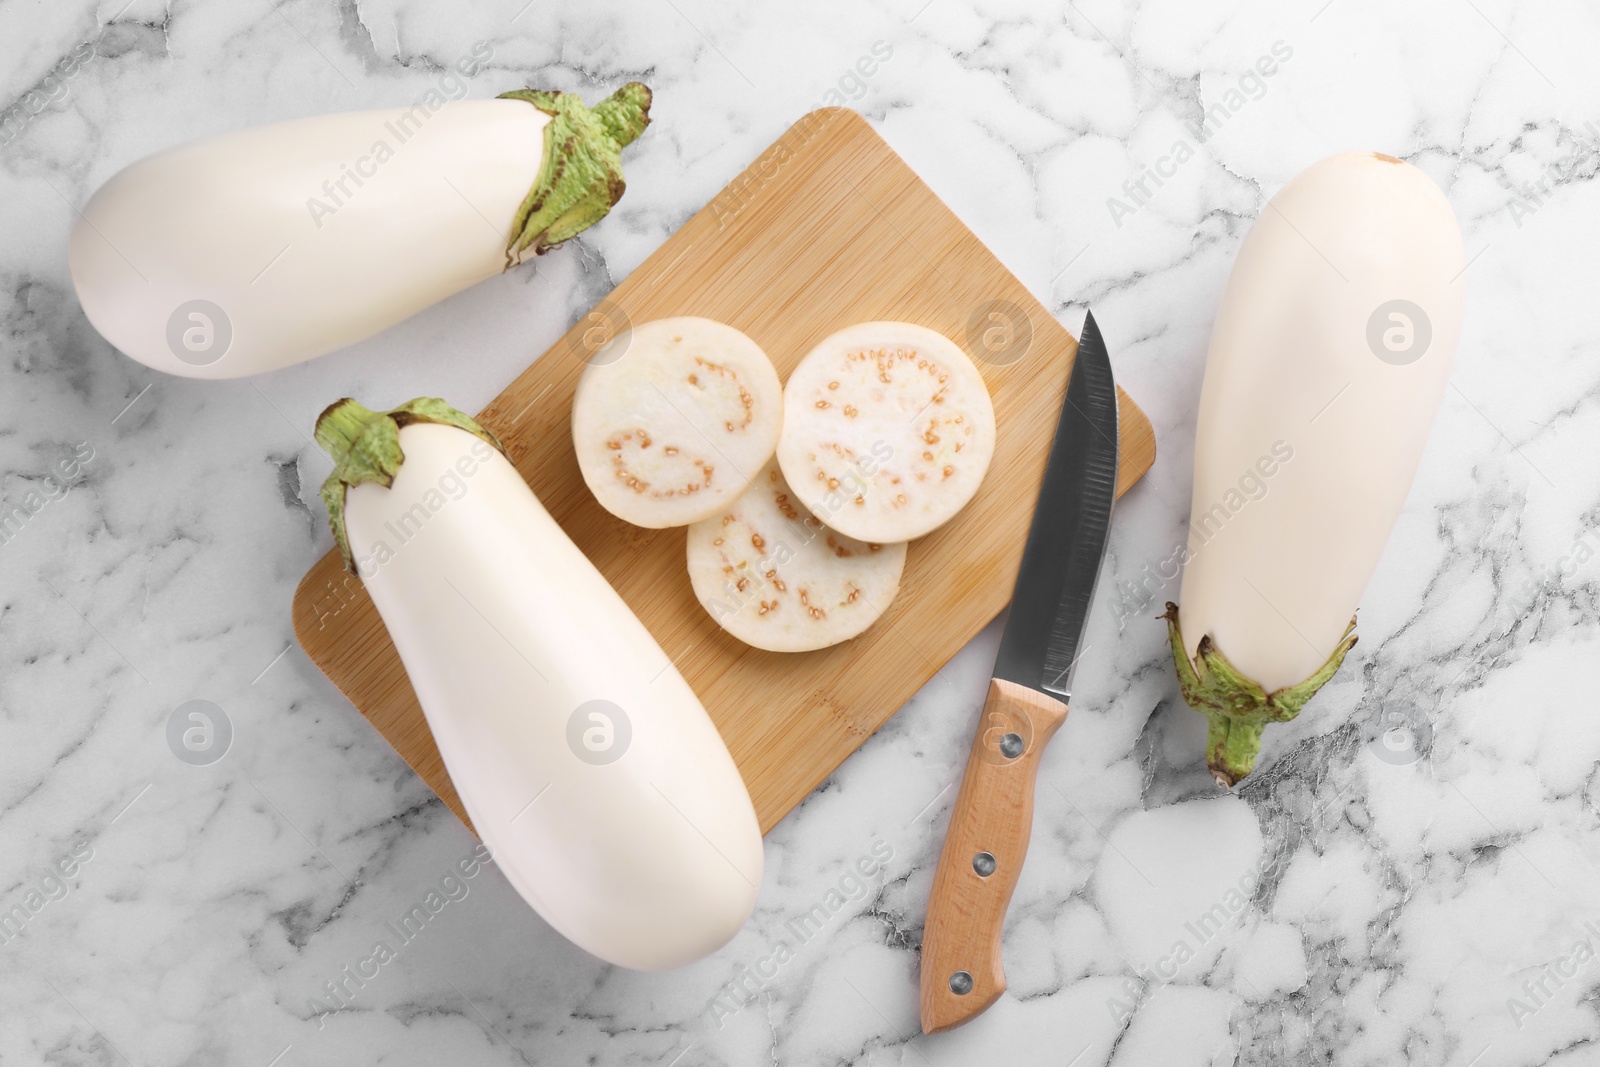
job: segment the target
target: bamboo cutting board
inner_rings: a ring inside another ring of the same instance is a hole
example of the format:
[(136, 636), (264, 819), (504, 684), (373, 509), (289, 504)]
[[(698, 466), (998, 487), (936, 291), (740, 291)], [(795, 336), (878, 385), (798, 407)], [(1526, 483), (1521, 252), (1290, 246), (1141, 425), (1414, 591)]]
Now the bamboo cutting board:
[[(771, 829), (1007, 604), (1076, 347), (1069, 334), (854, 111), (832, 108), (807, 114), (477, 416), (506, 444), (516, 465), (548, 510), (637, 613), (701, 698), (727, 743), (751, 793), (763, 832)], [(583, 485), (569, 435), (570, 401), (587, 358), (626, 325), (674, 315), (698, 315), (726, 322), (750, 335), (772, 357), (782, 378), (823, 337), (854, 322), (889, 319), (918, 323), (947, 335), (972, 354), (992, 393), (998, 426), (997, 451), (983, 487), (957, 519), (910, 546), (901, 592), (883, 618), (859, 638), (829, 649), (795, 655), (752, 650), (724, 633), (695, 600), (684, 567), (684, 531), (633, 528), (603, 511)], [(292, 608), (296, 635), (308, 654), (463, 821), (467, 821), (394, 648), (359, 580), (345, 573), (332, 551), (301, 580)], [(1122, 394), (1120, 495), (1151, 466), (1156, 448), (1149, 419)]]

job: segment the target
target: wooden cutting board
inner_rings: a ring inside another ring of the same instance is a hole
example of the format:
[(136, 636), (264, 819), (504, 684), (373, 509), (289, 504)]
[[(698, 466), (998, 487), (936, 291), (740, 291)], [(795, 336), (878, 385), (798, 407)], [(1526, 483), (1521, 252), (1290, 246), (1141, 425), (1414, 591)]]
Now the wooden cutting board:
[[(1076, 345), (1071, 337), (856, 112), (834, 108), (808, 113), (477, 416), (506, 443), (516, 466), (554, 517), (637, 613), (700, 696), (742, 771), (765, 833), (802, 800), (1008, 603)], [(953, 522), (911, 545), (901, 591), (884, 617), (860, 637), (832, 649), (782, 655), (749, 648), (721, 631), (694, 598), (684, 567), (684, 530), (643, 530), (616, 520), (597, 505), (581, 479), (569, 434), (570, 401), (587, 358), (626, 325), (674, 315), (705, 316), (731, 324), (754, 338), (773, 359), (782, 377), (821, 338), (854, 322), (888, 319), (916, 322), (953, 338), (973, 356), (992, 393), (998, 426), (997, 452), (981, 492)], [(301, 580), (292, 605), (296, 635), (309, 656), (462, 819), (467, 821), (397, 654), (359, 580), (345, 573), (332, 551)], [(1138, 407), (1122, 394), (1120, 495), (1151, 466), (1156, 452), (1151, 424)]]

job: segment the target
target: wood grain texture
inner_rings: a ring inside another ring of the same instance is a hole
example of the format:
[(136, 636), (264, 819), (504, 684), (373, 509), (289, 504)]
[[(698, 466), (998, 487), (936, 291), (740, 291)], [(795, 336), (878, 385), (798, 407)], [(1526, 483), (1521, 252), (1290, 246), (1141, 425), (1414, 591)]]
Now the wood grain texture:
[[(1041, 753), (1068, 713), (1067, 705), (1043, 693), (1000, 679), (992, 678), (938, 863), (925, 922), (921, 956), (920, 1008), (923, 1031), (932, 1034), (965, 1023), (992, 1005), (1006, 987), (1001, 950), (1005, 914), (1022, 868), (1031, 835), (1036, 779)], [(971, 982), (964, 993), (952, 989), (952, 975), (965, 974)], [(981, 871), (974, 860), (984, 854), (992, 865)], [(1009, 753), (1004, 744), (1011, 737), (1021, 750)]]
[[(1014, 580), (1076, 345), (1075, 341), (858, 115), (843, 108), (808, 113), (478, 415), (505, 442), (516, 465), (545, 506), (636, 612), (702, 699), (744, 776), (764, 833), (790, 811), (1006, 605)], [(901, 592), (883, 618), (859, 638), (830, 649), (791, 655), (754, 650), (725, 634), (695, 600), (685, 570), (684, 531), (636, 529), (602, 511), (582, 483), (569, 433), (570, 402), (586, 359), (622, 327), (672, 315), (699, 315), (730, 323), (762, 344), (783, 377), (817, 341), (852, 322), (886, 319), (910, 321), (940, 331), (972, 353), (993, 397), (998, 427), (997, 451), (984, 486), (956, 520), (911, 545)], [(393, 646), (361, 584), (331, 552), (306, 574), (295, 594), (292, 620), (304, 651), (463, 820), (467, 821)], [(1148, 418), (1123, 394), (1119, 495), (1154, 461), (1155, 442)], [(449, 377), (442, 364), (439, 391), (448, 399)]]

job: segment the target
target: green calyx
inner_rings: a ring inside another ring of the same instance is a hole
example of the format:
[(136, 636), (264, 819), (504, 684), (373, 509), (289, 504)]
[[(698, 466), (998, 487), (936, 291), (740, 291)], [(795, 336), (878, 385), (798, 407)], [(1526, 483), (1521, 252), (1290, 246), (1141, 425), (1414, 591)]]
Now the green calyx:
[(1230, 789), (1252, 771), (1259, 753), (1261, 736), (1266, 724), (1290, 721), (1337, 671), (1351, 648), (1356, 644), (1355, 619), (1351, 620), (1334, 651), (1316, 672), (1300, 683), (1270, 692), (1235, 668), (1207, 634), (1200, 639), (1194, 661), (1190, 662), (1179, 624), (1178, 606), (1168, 601), (1163, 618), (1167, 621), (1171, 648), (1184, 700), (1194, 709), (1207, 716), (1209, 724), (1206, 748), (1208, 766), (1219, 786)]
[(505, 448), (495, 436), (470, 417), (437, 398), (420, 397), (389, 411), (376, 412), (347, 397), (328, 406), (317, 419), (314, 432), (316, 440), (336, 465), (321, 487), (321, 496), (328, 512), (330, 525), (347, 571), (357, 574), (345, 526), (345, 501), (348, 487), (372, 482), (389, 489), (405, 458), (399, 443), (399, 429), (413, 423), (434, 423), (456, 427), (478, 437), (505, 454)]
[(522, 89), (501, 94), (499, 98), (523, 100), (551, 117), (544, 130), (544, 151), (538, 178), (519, 208), (512, 225), (512, 237), (506, 251), (506, 268), (521, 262), (529, 249), (538, 256), (603, 219), (625, 190), (620, 159), (622, 149), (638, 137), (648, 124), (652, 93), (643, 83), (629, 82), (590, 110), (575, 93)]

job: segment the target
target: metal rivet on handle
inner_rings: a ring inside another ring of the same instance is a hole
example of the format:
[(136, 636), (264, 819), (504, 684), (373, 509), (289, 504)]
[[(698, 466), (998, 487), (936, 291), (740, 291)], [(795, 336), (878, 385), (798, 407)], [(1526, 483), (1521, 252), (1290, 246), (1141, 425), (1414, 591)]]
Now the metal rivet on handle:
[(1014, 759), (1022, 754), (1026, 746), (1024, 739), (1018, 733), (1007, 733), (1000, 740), (999, 747), (1002, 754), (1010, 759)]
[(964, 996), (972, 990), (974, 984), (972, 976), (964, 970), (953, 973), (949, 980), (949, 988), (955, 995)]
[(995, 857), (986, 851), (975, 854), (972, 863), (974, 869), (979, 876), (987, 878), (996, 870), (997, 863)]

